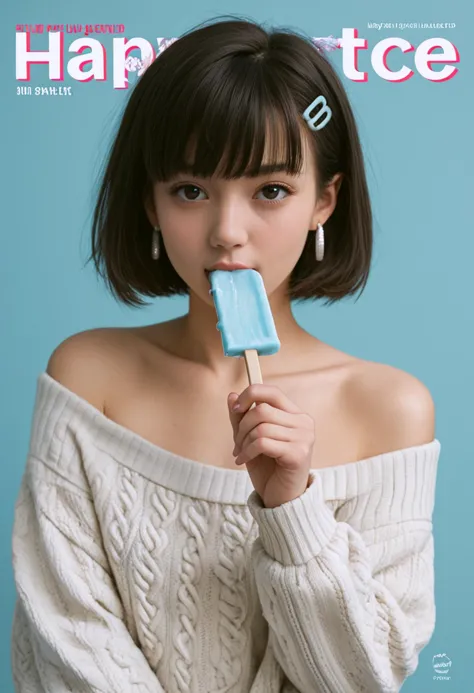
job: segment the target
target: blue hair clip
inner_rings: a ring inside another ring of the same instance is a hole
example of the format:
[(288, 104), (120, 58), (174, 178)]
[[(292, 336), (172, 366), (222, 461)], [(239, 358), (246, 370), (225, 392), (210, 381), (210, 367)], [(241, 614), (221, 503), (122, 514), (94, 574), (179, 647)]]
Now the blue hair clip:
[[(307, 121), (309, 127), (314, 131), (320, 130), (328, 123), (332, 116), (332, 111), (328, 105), (326, 99), (323, 95), (319, 95), (306, 109), (303, 114), (303, 118)], [(318, 104), (322, 104), (322, 108), (318, 110), (315, 116), (311, 117), (310, 114)], [(316, 124), (324, 114), (325, 118), (317, 126)]]

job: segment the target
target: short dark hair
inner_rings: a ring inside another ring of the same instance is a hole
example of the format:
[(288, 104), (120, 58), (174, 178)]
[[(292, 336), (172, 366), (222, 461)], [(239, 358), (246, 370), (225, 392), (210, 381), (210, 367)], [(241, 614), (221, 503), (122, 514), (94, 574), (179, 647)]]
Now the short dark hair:
[[(309, 233), (303, 251), (289, 279), (288, 293), (291, 300), (324, 299), (329, 304), (366, 287), (372, 254), (372, 215), (361, 145), (355, 120), (347, 95), (334, 68), (308, 37), (294, 30), (278, 29), (265, 30), (263, 26), (248, 20), (235, 18), (230, 20), (215, 19), (187, 32), (161, 52), (136, 83), (129, 97), (103, 171), (92, 222), (92, 252), (89, 258), (114, 295), (125, 304), (138, 306), (147, 304), (140, 296), (167, 296), (189, 293), (189, 288), (174, 269), (161, 242), (159, 261), (153, 260), (151, 253), (151, 226), (145, 210), (145, 201), (156, 181), (165, 181), (181, 171), (202, 177), (213, 176), (221, 163), (220, 175), (229, 180), (245, 175), (258, 175), (268, 136), (268, 122), (274, 143), (284, 130), (286, 170), (290, 175), (300, 172), (303, 161), (301, 124), (307, 126), (301, 115), (319, 94), (325, 96), (333, 117), (323, 129), (311, 132), (317, 169), (316, 180), (321, 191), (338, 172), (343, 174), (336, 207), (325, 225), (325, 254), (322, 262), (315, 261), (315, 233)], [(193, 165), (187, 166), (188, 146), (192, 141), (196, 147)]]

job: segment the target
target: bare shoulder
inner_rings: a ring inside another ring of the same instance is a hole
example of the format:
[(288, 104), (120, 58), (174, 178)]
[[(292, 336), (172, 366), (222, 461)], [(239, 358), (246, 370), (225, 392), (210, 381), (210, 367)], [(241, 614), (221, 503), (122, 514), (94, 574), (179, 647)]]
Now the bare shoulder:
[(64, 386), (103, 412), (107, 386), (113, 376), (120, 368), (124, 353), (123, 344), (124, 331), (120, 328), (97, 328), (79, 332), (68, 337), (55, 348), (49, 359), (46, 370), (49, 375)]
[(389, 365), (362, 360), (353, 370), (351, 377), (347, 383), (346, 395), (350, 400), (352, 409), (357, 412), (362, 429), (361, 438), (364, 442), (363, 457), (368, 457), (383, 453), (431, 442), (435, 436), (435, 405), (431, 394), (426, 385), (412, 374)]

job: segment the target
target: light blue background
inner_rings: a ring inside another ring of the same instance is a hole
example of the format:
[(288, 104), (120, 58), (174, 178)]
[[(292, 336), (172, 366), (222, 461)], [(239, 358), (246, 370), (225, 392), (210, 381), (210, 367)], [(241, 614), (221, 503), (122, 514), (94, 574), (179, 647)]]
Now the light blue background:
[[(176, 37), (200, 21), (229, 12), (274, 24), (302, 29), (311, 36), (342, 35), (342, 27), (356, 27), (371, 49), (379, 39), (399, 35), (416, 45), (432, 35), (453, 40), (460, 53), (459, 73), (450, 81), (435, 85), (416, 75), (402, 84), (385, 83), (372, 69), (368, 51), (360, 53), (359, 68), (369, 72), (368, 83), (356, 84), (343, 77), (360, 126), (375, 217), (375, 250), (371, 278), (363, 296), (329, 308), (314, 304), (295, 308), (302, 324), (320, 338), (359, 357), (390, 364), (414, 374), (430, 388), (437, 407), (437, 436), (442, 444), (434, 519), (435, 526), (437, 622), (434, 636), (421, 655), (419, 668), (402, 689), (407, 692), (448, 691), (458, 693), (473, 690), (472, 651), (473, 607), (468, 583), (474, 584), (472, 517), (474, 476), (472, 439), (474, 372), (472, 285), (474, 245), (471, 206), (473, 195), (473, 63), (469, 37), (473, 16), (467, 2), (374, 2), (301, 2), (248, 2), (182, 2), (167, 10), (162, 2), (87, 1), (64, 10), (64, 2), (43, 0), (1, 10), (3, 61), (2, 157), (1, 306), (2, 320), (0, 406), (2, 469), (0, 524), (2, 624), (1, 628), (0, 691), (11, 693), (10, 634), (15, 594), (11, 563), (11, 538), (13, 511), (26, 458), (37, 377), (55, 346), (72, 333), (99, 326), (134, 325), (167, 319), (186, 311), (187, 299), (156, 300), (149, 309), (130, 309), (117, 305), (86, 263), (95, 178), (128, 91), (112, 88), (111, 60), (112, 36), (102, 37), (109, 53), (107, 82), (78, 84), (66, 76), (66, 84), (72, 84), (73, 97), (16, 96), (15, 72), (15, 24), (20, 23), (125, 23), (126, 37), (141, 36), (155, 42), (157, 36)], [(367, 22), (456, 22), (456, 29), (368, 30)], [(433, 681), (432, 656), (445, 652), (452, 660), (451, 681)], [(46, 66), (32, 66), (32, 86), (49, 84)], [(46, 49), (46, 37), (32, 36), (32, 49)], [(398, 70), (403, 60), (393, 55), (389, 65)], [(330, 54), (339, 70), (341, 51)], [(404, 59), (412, 67), (413, 53)], [(66, 50), (73, 37), (66, 35)]]

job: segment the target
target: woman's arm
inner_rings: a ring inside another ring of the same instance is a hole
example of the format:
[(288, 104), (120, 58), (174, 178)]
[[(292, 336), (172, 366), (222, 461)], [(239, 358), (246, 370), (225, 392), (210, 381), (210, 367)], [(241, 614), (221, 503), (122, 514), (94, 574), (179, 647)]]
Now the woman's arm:
[[(103, 546), (101, 532), (85, 468), (80, 436), (61, 420), (61, 403), (37, 400), (26, 467), (15, 509), (12, 544), (14, 576), (18, 595), (12, 633), (12, 664), (15, 689), (17, 693), (149, 693), (163, 693), (163, 689), (139, 647), (126, 628), (123, 608)], [(76, 391), (99, 409), (106, 375), (103, 342), (106, 335), (99, 331), (77, 334), (63, 342), (52, 355), (48, 365), (48, 373), (67, 387)], [(59, 408), (50, 431), (40, 412), (45, 408)]]
[[(316, 474), (310, 487), (300, 498), (274, 509), (264, 509), (255, 491), (249, 499), (250, 508), (259, 525), (260, 535), (254, 544), (252, 556), (257, 586), (264, 616), (269, 624), (271, 645), (276, 659), (299, 693), (331, 693), (362, 690), (368, 693), (396, 693), (417, 667), (419, 653), (431, 638), (435, 622), (433, 563), (433, 541), (430, 518), (422, 517), (378, 526), (376, 508), (373, 528), (358, 532), (346, 522), (336, 519), (322, 499), (320, 480)], [(412, 464), (414, 459), (407, 459), (400, 464)], [(427, 465), (435, 465), (435, 459), (429, 459)]]

